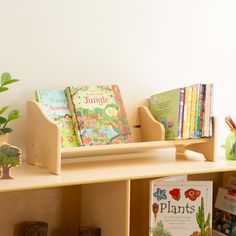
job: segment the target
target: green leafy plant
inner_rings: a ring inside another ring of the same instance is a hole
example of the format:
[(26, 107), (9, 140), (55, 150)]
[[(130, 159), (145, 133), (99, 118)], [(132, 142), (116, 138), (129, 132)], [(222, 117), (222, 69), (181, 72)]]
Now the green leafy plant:
[[(13, 131), (12, 129), (8, 127), (8, 123), (13, 120), (18, 119), (20, 116), (19, 110), (13, 110), (9, 112), (7, 116), (3, 116), (3, 115), (9, 108), (9, 106), (4, 106), (4, 107), (0, 109), (0, 134), (2, 134), (9, 133)], [(20, 81), (16, 79), (12, 79), (11, 74), (6, 72), (1, 74), (0, 89), (0, 93), (9, 90), (8, 85)]]
[(157, 222), (155, 226), (153, 228), (152, 227), (150, 231), (151, 231), (152, 236), (172, 236), (172, 234), (168, 231), (164, 229), (164, 225), (163, 225), (162, 221), (158, 221), (160, 222)]

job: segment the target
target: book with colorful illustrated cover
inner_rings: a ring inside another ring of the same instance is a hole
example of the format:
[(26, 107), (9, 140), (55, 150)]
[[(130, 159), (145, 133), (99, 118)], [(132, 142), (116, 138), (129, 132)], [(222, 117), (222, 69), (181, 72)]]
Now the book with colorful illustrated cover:
[(35, 95), (36, 99), (41, 105), (44, 112), (48, 117), (49, 119), (55, 123), (60, 126), (61, 134), (61, 147), (73, 147), (78, 146), (78, 144), (75, 133), (71, 117), (65, 92), (63, 89), (38, 89), (40, 90), (36, 90)]
[(161, 235), (170, 236), (211, 236), (212, 224), (212, 181), (163, 181), (158, 179), (156, 180), (152, 180), (150, 186), (150, 227), (149, 236), (157, 236)]
[(182, 124), (183, 104), (184, 94), (183, 88), (178, 88), (172, 90), (152, 95), (150, 98), (149, 107), (149, 109), (154, 118), (163, 124), (165, 128), (165, 139), (168, 140), (181, 138), (182, 130)]
[(131, 132), (127, 117), (124, 106), (123, 104), (119, 87), (116, 85), (91, 85), (89, 86), (71, 86), (66, 88), (66, 93), (68, 100), (70, 109), (73, 115), (73, 121), (76, 128), (77, 134), (78, 139), (81, 140), (81, 146), (88, 146), (108, 144), (113, 144), (130, 143), (132, 140)]
[(219, 187), (215, 203), (215, 208), (213, 220), (213, 235), (222, 235), (235, 236), (236, 234), (236, 191), (233, 189), (229, 189)]

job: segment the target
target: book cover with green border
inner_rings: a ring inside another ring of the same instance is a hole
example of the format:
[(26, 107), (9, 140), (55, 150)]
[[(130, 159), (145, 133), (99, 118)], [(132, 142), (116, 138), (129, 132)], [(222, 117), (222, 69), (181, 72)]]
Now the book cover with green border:
[(71, 86), (66, 88), (66, 93), (69, 100), (70, 108), (74, 114), (74, 120), (77, 130), (77, 136), (81, 141), (81, 146), (89, 146), (107, 144), (113, 144), (128, 143), (132, 141), (131, 131), (121, 96), (120, 90), (117, 85), (85, 85), (83, 86)]
[(54, 122), (58, 125), (60, 126), (61, 134), (61, 147), (73, 147), (78, 146), (78, 143), (76, 138), (74, 129), (69, 109), (67, 100), (64, 89), (40, 89), (35, 91), (35, 95), (36, 99), (41, 105), (43, 110), (50, 120)]

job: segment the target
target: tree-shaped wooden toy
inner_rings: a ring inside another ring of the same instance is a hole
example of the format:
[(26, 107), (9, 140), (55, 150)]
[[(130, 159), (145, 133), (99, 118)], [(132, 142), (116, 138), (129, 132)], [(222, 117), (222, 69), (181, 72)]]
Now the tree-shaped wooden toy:
[(21, 154), (21, 150), (18, 148), (10, 145), (6, 143), (5, 143), (0, 146), (0, 166), (2, 169), (2, 174), (1, 179), (12, 179), (12, 177), (10, 175), (10, 169), (13, 167), (15, 167), (21, 163), (21, 157), (20, 159)]

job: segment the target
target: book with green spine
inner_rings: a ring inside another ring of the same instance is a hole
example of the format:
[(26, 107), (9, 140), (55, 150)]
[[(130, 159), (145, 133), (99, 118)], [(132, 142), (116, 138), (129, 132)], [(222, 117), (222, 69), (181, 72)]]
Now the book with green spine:
[(41, 105), (44, 112), (48, 117), (48, 118), (59, 126), (60, 126), (61, 134), (61, 147), (73, 147), (78, 146), (78, 143), (76, 138), (74, 129), (66, 97), (65, 92), (63, 89), (39, 89), (35, 91), (36, 102), (37, 100)]
[(82, 146), (89, 146), (107, 144), (111, 144), (128, 143), (132, 141), (131, 131), (121, 96), (120, 90), (117, 85), (87, 85), (82, 86), (70, 86), (66, 88), (66, 93), (69, 104), (69, 107), (73, 116), (73, 120), (78, 140), (80, 140)]

